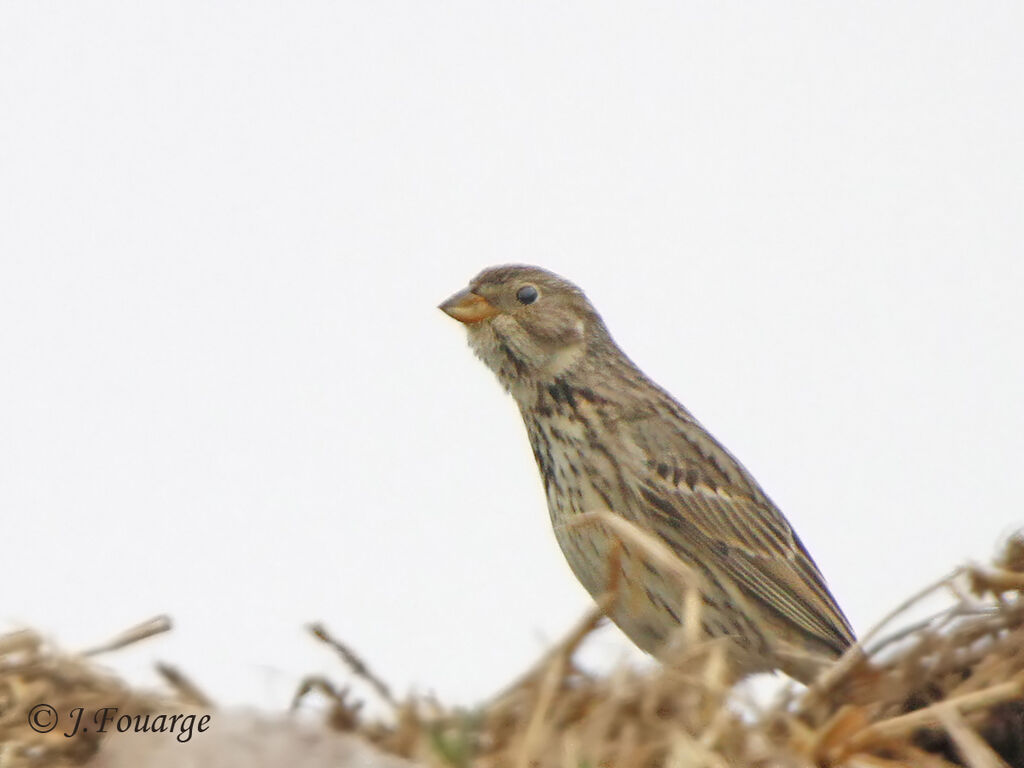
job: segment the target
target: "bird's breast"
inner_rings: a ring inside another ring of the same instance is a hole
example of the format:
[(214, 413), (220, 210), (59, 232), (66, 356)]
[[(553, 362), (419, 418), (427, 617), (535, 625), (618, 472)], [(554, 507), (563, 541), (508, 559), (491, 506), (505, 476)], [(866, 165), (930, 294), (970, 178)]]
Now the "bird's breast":
[(588, 416), (585, 408), (578, 407), (568, 414), (551, 408), (546, 415), (536, 412), (524, 416), (531, 445), (542, 479), (553, 524), (557, 526), (572, 516), (592, 512), (621, 510), (630, 492), (620, 467), (614, 459), (614, 447), (608, 444), (618, 438), (604, 430), (599, 421)]

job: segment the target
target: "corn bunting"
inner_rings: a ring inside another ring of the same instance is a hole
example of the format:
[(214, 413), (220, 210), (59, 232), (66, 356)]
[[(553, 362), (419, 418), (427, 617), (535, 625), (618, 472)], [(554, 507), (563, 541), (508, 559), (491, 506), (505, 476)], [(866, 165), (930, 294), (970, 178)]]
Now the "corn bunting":
[[(439, 307), (466, 326), (470, 345), (518, 403), (540, 472), (557, 540), (574, 574), (595, 599), (613, 590), (608, 615), (641, 650), (664, 655), (685, 618), (695, 616), (705, 637), (724, 638), (733, 677), (777, 668), (806, 683), (853, 643), (853, 633), (816, 565), (785, 518), (743, 466), (712, 437), (681, 404), (643, 374), (617, 346), (597, 313), (579, 287), (538, 267), (502, 266), (485, 270)], [(682, 610), (688, 594), (697, 595), (697, 613)], [(662, 549), (644, 546), (642, 538), (623, 535), (637, 529)], [(666, 567), (665, 552), (682, 568)], [(611, 525), (625, 519), (631, 526)]]

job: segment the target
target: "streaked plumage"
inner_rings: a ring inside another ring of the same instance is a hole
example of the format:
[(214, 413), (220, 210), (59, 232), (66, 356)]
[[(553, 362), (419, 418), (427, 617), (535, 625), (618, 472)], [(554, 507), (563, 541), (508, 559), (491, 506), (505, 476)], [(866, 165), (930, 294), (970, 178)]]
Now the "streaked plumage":
[(440, 308), (466, 325), (471, 346), (518, 402), (542, 478), (556, 537), (574, 573), (595, 599), (609, 588), (609, 559), (619, 557), (618, 596), (609, 616), (641, 648), (656, 655), (664, 648), (681, 622), (684, 589), (680, 581), (645, 554), (643, 548), (621, 540), (605, 525), (572, 525), (573, 517), (585, 512), (608, 512), (621, 516), (659, 540), (700, 577), (701, 625), (707, 636), (727, 637), (735, 676), (776, 668), (806, 682), (854, 641), (852, 630), (825, 584), (822, 575), (784, 517), (749, 474), (676, 400), (646, 377), (614, 343), (603, 322), (580, 289), (563, 279), (537, 267), (505, 266), (485, 270)]

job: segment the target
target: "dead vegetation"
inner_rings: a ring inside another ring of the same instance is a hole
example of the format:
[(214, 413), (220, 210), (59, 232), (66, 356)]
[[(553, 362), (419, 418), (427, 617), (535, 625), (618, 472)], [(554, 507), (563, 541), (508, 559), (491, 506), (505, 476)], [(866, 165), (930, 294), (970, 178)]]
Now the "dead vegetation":
[(64, 736), (68, 722), (58, 722), (56, 712), (67, 712), (78, 706), (89, 712), (109, 707), (140, 714), (156, 711), (163, 705), (202, 704), (201, 695), (172, 668), (163, 666), (159, 669), (169, 684), (170, 692), (163, 695), (133, 690), (96, 663), (96, 657), (170, 629), (170, 620), (162, 615), (123, 633), (104, 645), (75, 654), (60, 653), (34, 631), (23, 630), (0, 637), (0, 768), (16, 768), (42, 766), (49, 768), (84, 764), (98, 751), (103, 737), (97, 732), (81, 732), (72, 739)]
[[(730, 766), (918, 766), (922, 768), (1024, 766), (1024, 535), (1008, 541), (1000, 558), (991, 567), (965, 566), (905, 602), (809, 689), (790, 692), (751, 722), (729, 705), (721, 649), (714, 641), (693, 643), (668, 666), (644, 671), (623, 668), (607, 677), (591, 676), (573, 664), (574, 651), (602, 617), (599, 607), (519, 681), (474, 711), (449, 711), (435, 701), (409, 700), (394, 703), (394, 724), (363, 723), (343, 694), (336, 693), (330, 719), (355, 729), (384, 749), (428, 765), (489, 768), (556, 768), (688, 766), (714, 768)], [(891, 629), (918, 602), (941, 590), (953, 594), (953, 606), (926, 621)], [(376, 687), (382, 685), (352, 653), (318, 626), (314, 633), (337, 649), (351, 669)]]
[[(348, 691), (322, 678), (308, 681), (296, 695), (296, 704), (314, 690), (329, 701), (325, 727), (356, 734), (383, 750), (424, 765), (460, 768), (634, 768), (684, 766), (847, 766), (851, 768), (918, 766), (922, 768), (1024, 766), (1024, 535), (1017, 535), (991, 566), (966, 566), (908, 600), (809, 689), (791, 690), (752, 718), (739, 715), (724, 681), (722, 649), (713, 642), (688, 643), (670, 665), (642, 671), (623, 667), (609, 676), (591, 675), (574, 665), (574, 651), (600, 620), (599, 608), (514, 684), (474, 710), (453, 709), (429, 698), (397, 698), (358, 656), (318, 625), (313, 634), (336, 652), (353, 675), (367, 681), (393, 714), (383, 721), (369, 720)], [(62, 655), (29, 630), (0, 637), (0, 767), (87, 765), (102, 742), (92, 734), (71, 740), (57, 733), (39, 734), (29, 726), (28, 715), (37, 703), (117, 706), (137, 712), (155, 711), (175, 703), (210, 706), (204, 695), (180, 674), (165, 668), (168, 692), (162, 695), (133, 691), (98, 667), (92, 657), (166, 629), (163, 618), (84, 654)], [(937, 591), (953, 595), (953, 606), (928, 620), (907, 623), (906, 611)]]

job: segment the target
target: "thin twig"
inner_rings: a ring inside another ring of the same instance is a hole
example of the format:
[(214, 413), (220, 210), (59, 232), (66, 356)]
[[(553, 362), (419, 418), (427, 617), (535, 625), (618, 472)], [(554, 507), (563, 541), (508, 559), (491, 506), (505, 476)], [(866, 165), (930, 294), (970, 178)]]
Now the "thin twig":
[(974, 729), (970, 727), (958, 710), (947, 701), (935, 708), (936, 717), (946, 730), (960, 754), (970, 768), (1009, 768), (1005, 762), (983, 741)]
[(846, 650), (842, 656), (810, 685), (805, 693), (801, 707), (804, 708), (821, 697), (835, 686), (866, 658), (864, 646), (877, 636), (884, 627), (921, 600), (951, 583), (963, 570), (959, 568), (915, 593), (892, 609), (863, 636)]
[(89, 657), (118, 650), (129, 645), (139, 642), (150, 637), (170, 631), (172, 627), (171, 618), (165, 615), (158, 615), (131, 628), (121, 633), (106, 643), (93, 647), (82, 652), (83, 656)]
[(1021, 696), (1024, 687), (1020, 681), (1014, 680), (947, 700), (909, 713), (873, 723), (851, 737), (843, 748), (844, 752), (851, 753), (865, 749), (872, 745), (885, 743), (907, 736), (922, 727), (936, 725), (942, 722), (939, 715), (943, 707), (952, 707), (961, 714), (991, 706)]
[(174, 666), (161, 662), (156, 665), (157, 670), (182, 698), (200, 707), (213, 707), (213, 701), (189, 678), (182, 672)]
[(370, 670), (368, 666), (349, 648), (331, 635), (322, 623), (314, 623), (308, 627), (309, 631), (319, 640), (332, 648), (355, 675), (367, 681), (380, 697), (393, 708), (397, 710), (399, 706), (397, 701), (386, 684)]

